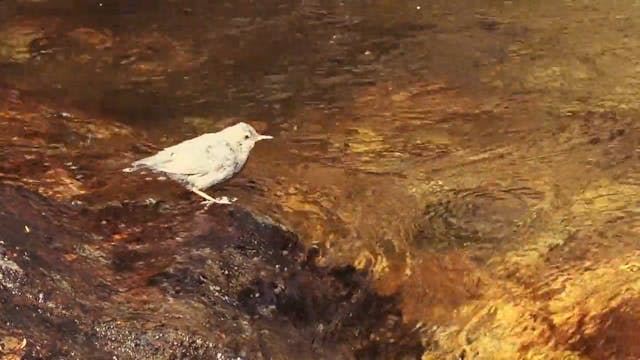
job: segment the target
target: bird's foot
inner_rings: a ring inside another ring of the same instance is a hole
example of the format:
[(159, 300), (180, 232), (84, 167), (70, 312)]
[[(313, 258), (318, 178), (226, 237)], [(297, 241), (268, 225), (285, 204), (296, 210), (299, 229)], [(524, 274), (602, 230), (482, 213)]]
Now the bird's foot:
[(206, 200), (200, 203), (204, 205), (205, 205), (205, 209), (206, 209), (213, 204), (220, 204), (227, 205), (231, 204), (237, 200), (237, 198), (230, 198), (226, 196), (222, 196), (222, 197), (213, 198), (212, 200)]

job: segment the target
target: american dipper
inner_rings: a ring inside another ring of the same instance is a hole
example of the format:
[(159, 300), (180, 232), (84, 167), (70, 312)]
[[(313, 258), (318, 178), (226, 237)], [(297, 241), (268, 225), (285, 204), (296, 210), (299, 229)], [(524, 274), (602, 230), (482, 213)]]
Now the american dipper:
[(130, 172), (145, 168), (166, 174), (170, 178), (181, 183), (188, 189), (206, 199), (205, 203), (209, 205), (213, 203), (228, 204), (232, 202), (226, 197), (216, 199), (201, 191), (227, 180), (240, 171), (246, 162), (251, 151), (257, 141), (274, 138), (271, 136), (258, 134), (252, 126), (243, 122), (241, 122), (215, 133), (207, 133), (164, 149), (152, 156), (133, 162), (131, 168), (127, 168), (122, 171)]

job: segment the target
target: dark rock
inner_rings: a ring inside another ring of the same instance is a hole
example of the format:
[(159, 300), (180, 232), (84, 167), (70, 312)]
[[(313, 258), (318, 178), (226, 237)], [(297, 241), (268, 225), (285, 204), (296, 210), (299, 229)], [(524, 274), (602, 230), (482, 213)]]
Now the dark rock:
[(256, 359), (323, 358), (339, 359), (344, 358), (419, 358), (423, 351), (419, 334), (403, 323), (397, 297), (376, 295), (366, 275), (349, 266), (328, 268), (315, 264), (318, 249), (307, 251), (295, 235), (278, 225), (236, 207), (213, 207), (203, 213), (195, 214), (191, 203), (176, 203), (169, 212), (142, 203), (126, 202), (95, 208), (59, 204), (23, 188), (0, 184), (0, 238), (4, 241), (0, 261), (0, 325), (2, 332), (21, 333), (27, 341), (24, 358), (118, 359), (204, 359), (247, 358)]

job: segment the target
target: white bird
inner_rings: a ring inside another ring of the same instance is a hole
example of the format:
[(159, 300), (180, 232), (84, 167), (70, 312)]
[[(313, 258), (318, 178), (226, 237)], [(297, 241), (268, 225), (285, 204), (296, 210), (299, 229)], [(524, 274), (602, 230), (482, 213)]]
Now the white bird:
[(240, 171), (246, 162), (250, 152), (257, 141), (274, 138), (271, 136), (258, 134), (252, 126), (243, 122), (241, 122), (215, 133), (207, 133), (164, 149), (152, 156), (133, 162), (131, 168), (127, 168), (122, 171), (131, 172), (143, 168), (166, 174), (170, 178), (183, 184), (186, 188), (204, 198), (206, 204), (217, 203), (230, 204), (230, 201), (225, 197), (216, 199), (201, 191), (227, 180)]

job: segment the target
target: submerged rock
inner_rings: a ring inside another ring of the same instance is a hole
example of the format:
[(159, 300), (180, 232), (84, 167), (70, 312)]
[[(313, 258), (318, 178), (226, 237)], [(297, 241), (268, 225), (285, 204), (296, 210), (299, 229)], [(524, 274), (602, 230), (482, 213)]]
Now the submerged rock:
[(480, 243), (498, 243), (515, 238), (525, 224), (531, 221), (535, 214), (529, 204), (534, 199), (540, 198), (540, 194), (530, 189), (524, 188), (505, 189), (497, 188), (476, 188), (466, 190), (454, 191), (445, 198), (426, 205), (424, 212), (424, 219), (417, 228), (414, 238), (418, 247), (426, 247), (440, 249), (472, 245)]
[(30, 24), (15, 24), (11, 26), (0, 28), (0, 63), (23, 63), (29, 60), (31, 56), (31, 46), (33, 42), (44, 35), (44, 31), (38, 26)]

